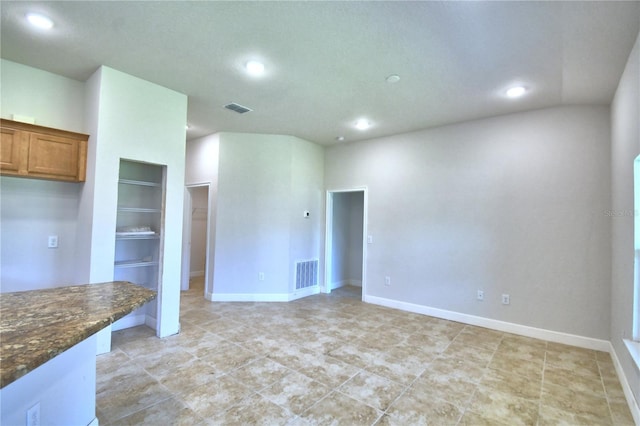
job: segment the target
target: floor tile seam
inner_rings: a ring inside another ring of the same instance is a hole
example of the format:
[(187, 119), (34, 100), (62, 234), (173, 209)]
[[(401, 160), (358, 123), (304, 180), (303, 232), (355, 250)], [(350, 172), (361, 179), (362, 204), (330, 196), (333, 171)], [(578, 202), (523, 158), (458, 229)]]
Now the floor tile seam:
[[(366, 405), (370, 405), (366, 402), (347, 394), (339, 390), (351, 381), (358, 375), (362, 372), (365, 372), (369, 374), (388, 381), (394, 384), (402, 386), (404, 388), (400, 394), (404, 393), (409, 386), (395, 381), (391, 379), (367, 370), (363, 368), (358, 373), (332, 390), (340, 391), (339, 392)], [(385, 410), (375, 408), (375, 409), (384, 413), (392, 404), (391, 402)]]
[[(105, 425), (109, 425), (133, 415), (141, 411), (148, 409), (157, 405), (163, 403), (172, 398), (179, 398), (171, 392), (169, 392), (169, 396), (153, 403), (136, 410), (133, 412), (119, 417), (114, 419), (110, 419)], [(99, 410), (104, 414), (106, 414), (104, 410)], [(193, 409), (191, 410), (195, 413)], [(199, 416), (201, 418), (203, 417)]]
[[(229, 374), (241, 368), (242, 368), (259, 359), (266, 358), (266, 356), (263, 356), (258, 354), (260, 358), (256, 358), (227, 370), (223, 371), (221, 375), (215, 378), (218, 378)], [(204, 360), (206, 359), (197, 358), (201, 361), (205, 363), (211, 367), (217, 368), (219, 367), (216, 367), (215, 363)]]
[[(332, 388), (329, 392), (319, 399), (314, 403), (301, 412), (301, 413), (298, 417), (304, 419), (305, 414), (309, 412), (316, 406), (326, 399), (330, 397), (334, 393), (338, 393), (348, 398), (358, 402), (363, 403), (356, 399), (351, 396), (338, 391), (337, 388)], [(382, 410), (377, 409), (367, 404), (363, 404), (368, 407), (373, 409), (377, 412), (382, 412)], [(372, 424), (373, 425), (379, 420), (384, 413), (381, 413)]]
[(611, 422), (614, 424), (614, 415), (613, 410), (611, 406), (611, 400), (607, 391), (607, 390), (602, 373), (602, 369), (599, 362), (597, 360), (596, 364), (597, 363), (600, 380), (604, 393), (607, 403), (607, 405)]
[[(540, 418), (543, 405), (543, 399), (545, 387), (545, 373), (547, 365), (546, 358), (546, 353), (545, 356), (545, 362), (543, 366), (543, 373), (541, 385), (541, 391), (540, 402), (538, 412), (538, 417)], [(606, 390), (605, 393), (605, 400), (607, 404), (607, 408), (609, 413), (609, 421), (610, 419), (613, 425), (613, 415), (609, 401), (606, 395)], [(563, 409), (560, 409), (556, 407), (549, 407), (553, 409), (562, 411), (576, 415), (576, 414)], [(586, 392), (578, 391), (569, 388), (570, 391), (577, 393), (584, 393)], [(549, 385), (562, 387), (562, 386), (554, 384), (550, 382)]]
[[(381, 415), (386, 411), (375, 407), (371, 405), (367, 402), (357, 398), (344, 392), (339, 389), (341, 387), (337, 387), (330, 392), (330, 393), (335, 392), (358, 402), (381, 413)], [(375, 421), (374, 423), (371, 424), (375, 424)], [(380, 417), (379, 415), (378, 418)]]
[(254, 391), (242, 398), (236, 403), (231, 405), (220, 411), (217, 415), (221, 415), (228, 412), (234, 408), (241, 406), (244, 402), (255, 395), (257, 395), (262, 398), (284, 410), (287, 414), (290, 419), (298, 416), (293, 412), (289, 409), (278, 404), (267, 397), (256, 391)]
[[(533, 379), (532, 377), (505, 369), (497, 367), (486, 366), (490, 370), (492, 370), (497, 371), (511, 375), (516, 376), (519, 378), (530, 380), (534, 380)], [(540, 376), (540, 382), (542, 387), (542, 372)]]
[[(279, 363), (277, 363), (281, 366), (287, 370), (289, 370), (283, 376), (265, 385), (254, 390), (257, 394), (271, 387), (280, 381), (284, 380), (287, 377), (293, 374), (294, 373), (302, 374), (300, 372), (285, 366)], [(232, 378), (237, 381), (241, 381), (240, 380), (232, 376), (231, 378)], [(230, 375), (234, 372), (230, 372), (226, 374), (224, 375)], [(239, 370), (234, 370), (237, 371)]]

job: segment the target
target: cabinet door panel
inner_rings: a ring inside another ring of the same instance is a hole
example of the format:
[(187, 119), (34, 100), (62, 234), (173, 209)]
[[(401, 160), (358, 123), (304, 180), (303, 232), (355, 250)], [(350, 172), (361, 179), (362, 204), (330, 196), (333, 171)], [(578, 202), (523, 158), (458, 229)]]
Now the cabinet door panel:
[(78, 155), (78, 142), (61, 137), (32, 133), (30, 139), (27, 170), (30, 175), (42, 175), (54, 177), (65, 178), (72, 180), (77, 177), (79, 160)]
[(13, 172), (17, 173), (19, 171), (22, 142), (23, 133), (17, 130), (2, 128), (1, 130), (0, 153), (0, 170), (8, 172)]

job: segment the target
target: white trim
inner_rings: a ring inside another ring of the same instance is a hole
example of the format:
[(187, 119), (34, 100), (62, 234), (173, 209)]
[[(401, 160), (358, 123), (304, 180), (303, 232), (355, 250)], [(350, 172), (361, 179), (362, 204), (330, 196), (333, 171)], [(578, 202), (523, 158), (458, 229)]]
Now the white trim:
[[(211, 285), (209, 281), (211, 234), (210, 230), (211, 226), (211, 219), (213, 198), (211, 195), (212, 181), (202, 181), (204, 182), (189, 183), (185, 185), (183, 225), (183, 246), (182, 261), (181, 268), (190, 268), (190, 243), (192, 224), (192, 217), (191, 213), (192, 205), (192, 195), (190, 190), (195, 188), (202, 187), (207, 188), (207, 206), (205, 256), (205, 271), (202, 271), (201, 275), (192, 275), (192, 272), (189, 273), (189, 277), (198, 276), (204, 276), (204, 297), (209, 300), (207, 291)], [(181, 290), (188, 290), (190, 284), (184, 280), (186, 272), (183, 272), (181, 276)], [(188, 246), (189, 253), (186, 252)]]
[(190, 274), (190, 278), (201, 277), (205, 275), (205, 271), (203, 270), (199, 271), (191, 271)]
[(588, 349), (610, 352), (610, 341), (542, 329), (513, 323), (512, 323), (446, 310), (405, 302), (373, 296), (365, 296), (365, 302), (388, 307), (463, 323), (515, 334)]
[[(640, 410), (630, 385), (625, 374), (613, 345), (610, 342), (610, 348), (609, 352), (612, 358), (614, 366), (628, 405), (636, 425), (640, 424)], [(625, 339), (624, 342), (635, 361), (637, 362), (638, 351), (639, 347), (638, 343)], [(628, 346), (631, 342), (632, 347)], [(631, 352), (635, 350), (635, 354)]]
[(637, 368), (640, 370), (640, 342), (627, 339), (622, 339), (629, 353)]
[(99, 426), (99, 420), (96, 416), (87, 426)]
[(305, 297), (313, 295), (320, 293), (320, 289), (318, 285), (309, 287), (303, 289), (295, 290), (291, 293), (287, 296), (289, 296), (288, 301), (291, 301)]
[[(112, 331), (116, 331), (124, 329), (130, 328), (141, 325), (146, 324), (146, 318), (147, 316), (143, 313), (132, 313), (120, 319), (112, 324)], [(154, 322), (153, 330), (156, 330)]]
[(270, 293), (264, 294), (242, 293), (215, 293), (211, 294), (211, 298), (207, 297), (210, 300), (214, 302), (287, 302), (319, 293), (320, 289), (319, 286), (312, 286), (289, 293)]
[(149, 315), (145, 315), (144, 322), (144, 324), (153, 329), (154, 330), (156, 330), (157, 323), (157, 319)]
[(288, 301), (288, 294), (284, 293), (271, 293), (267, 294), (249, 293), (213, 293), (212, 296), (211, 301), (216, 302), (284, 302)]
[(333, 219), (333, 194), (338, 193), (363, 193), (363, 226), (362, 235), (363, 239), (362, 246), (362, 281), (360, 281), (360, 287), (362, 287), (362, 300), (365, 301), (367, 277), (366, 273), (367, 265), (367, 254), (368, 246), (367, 242), (368, 232), (368, 186), (363, 186), (344, 189), (329, 189), (326, 191), (325, 214), (325, 267), (324, 282), (321, 283), (320, 291), (324, 293), (330, 293), (333, 285), (331, 281), (332, 261), (332, 241)]
[(348, 279), (349, 280), (345, 280), (331, 283), (331, 287), (330, 285), (331, 290), (332, 290), (345, 286), (349, 285), (352, 286), (362, 287), (362, 281), (360, 280)]

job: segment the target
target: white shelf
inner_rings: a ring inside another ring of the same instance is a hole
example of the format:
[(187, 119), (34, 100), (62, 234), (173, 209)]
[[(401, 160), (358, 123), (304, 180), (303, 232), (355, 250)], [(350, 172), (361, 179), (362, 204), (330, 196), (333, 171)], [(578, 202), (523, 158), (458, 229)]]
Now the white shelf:
[(128, 261), (116, 261), (115, 264), (115, 268), (133, 268), (153, 266), (159, 265), (157, 261), (150, 261), (134, 260), (130, 260)]
[(161, 209), (144, 208), (130, 207), (118, 207), (118, 212), (140, 213), (160, 213)]
[(118, 183), (122, 184), (153, 187), (161, 187), (161, 183), (154, 182), (144, 181), (125, 179), (119, 179)]
[(116, 233), (116, 239), (119, 240), (148, 240), (159, 239), (159, 234), (155, 233), (151, 234), (135, 233), (126, 233), (124, 234)]

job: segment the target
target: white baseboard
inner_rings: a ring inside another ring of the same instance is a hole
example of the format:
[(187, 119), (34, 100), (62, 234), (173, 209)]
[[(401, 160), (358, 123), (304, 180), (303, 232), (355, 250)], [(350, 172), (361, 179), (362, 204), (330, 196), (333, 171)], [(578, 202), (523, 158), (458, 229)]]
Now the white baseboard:
[(213, 293), (212, 296), (211, 301), (218, 302), (216, 301), (225, 302), (285, 302), (289, 300), (289, 295), (286, 293), (270, 293), (264, 294), (242, 293)]
[(146, 324), (146, 315), (143, 313), (134, 313), (126, 316), (117, 321), (112, 324), (112, 331), (116, 331), (133, 327), (140, 325)]
[(153, 330), (157, 330), (157, 319), (148, 315), (145, 315), (145, 317), (144, 324), (153, 329)]
[(612, 358), (613, 362), (618, 378), (623, 389), (626, 400), (636, 425), (640, 425), (640, 409), (634, 395), (630, 385), (624, 372), (614, 347), (611, 343), (609, 343), (610, 347), (609, 352)]
[(296, 290), (292, 293), (289, 294), (289, 299), (287, 300), (291, 301), (305, 297), (317, 294), (320, 292), (319, 286), (315, 285), (317, 286), (308, 287), (303, 289), (297, 290)]
[(190, 274), (190, 278), (192, 278), (204, 276), (205, 272), (204, 270), (200, 271), (191, 271)]
[(369, 303), (449, 320), (515, 334), (538, 339), (589, 349), (608, 352), (610, 351), (610, 341), (592, 338), (560, 332), (553, 331), (492, 319), (451, 311), (405, 302), (373, 296), (365, 295), (364, 301)]
[(319, 286), (314, 286), (288, 293), (270, 293), (264, 294), (242, 293), (208, 293), (204, 296), (210, 301), (231, 302), (286, 302), (319, 293)]
[(349, 279), (345, 280), (331, 283), (331, 290), (332, 290), (345, 286), (349, 285), (353, 286), (362, 287), (362, 281), (360, 280)]

